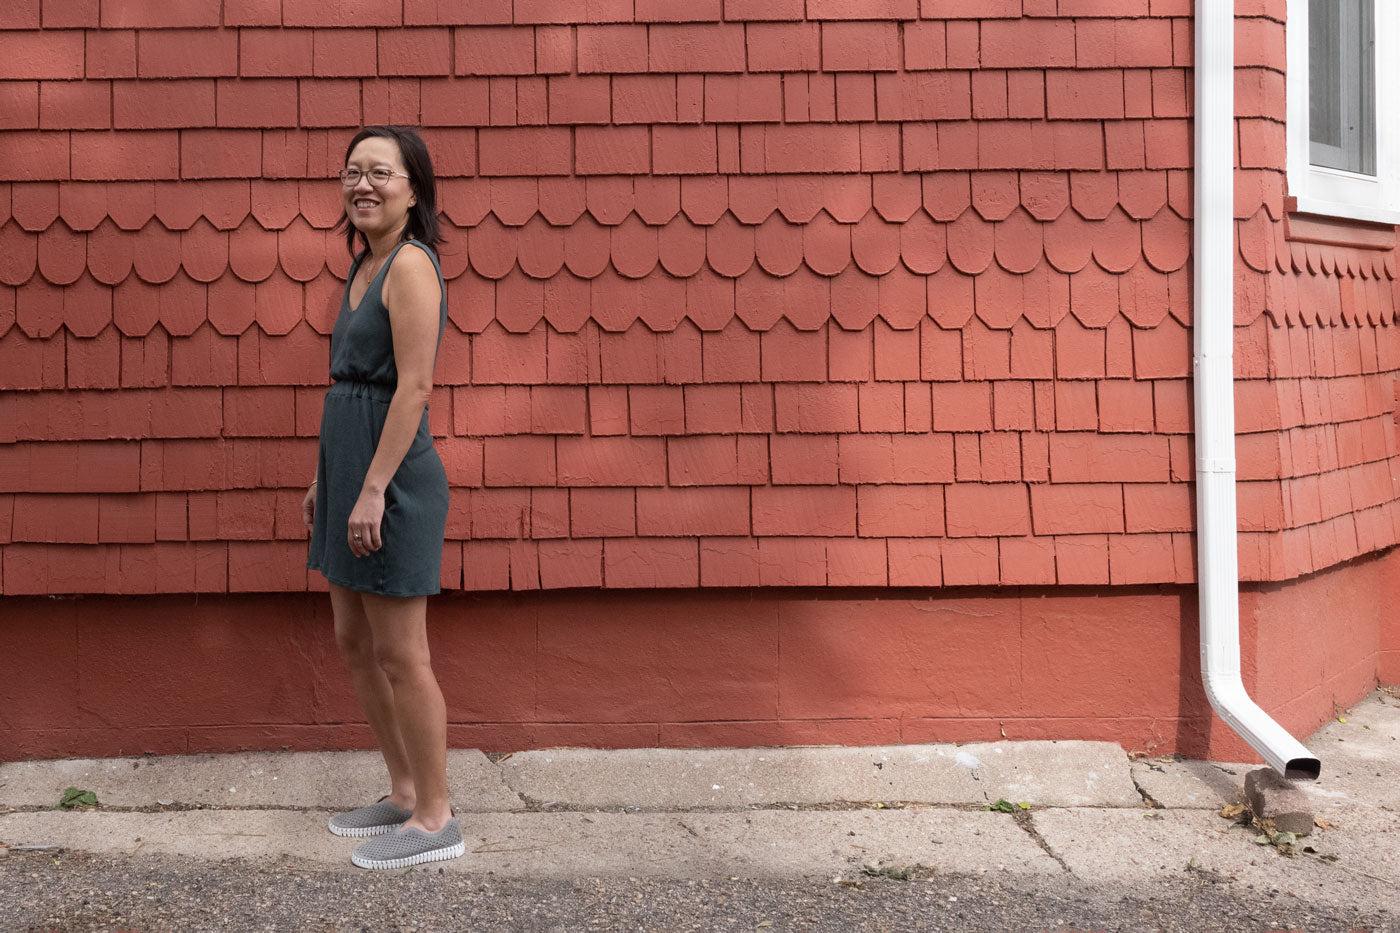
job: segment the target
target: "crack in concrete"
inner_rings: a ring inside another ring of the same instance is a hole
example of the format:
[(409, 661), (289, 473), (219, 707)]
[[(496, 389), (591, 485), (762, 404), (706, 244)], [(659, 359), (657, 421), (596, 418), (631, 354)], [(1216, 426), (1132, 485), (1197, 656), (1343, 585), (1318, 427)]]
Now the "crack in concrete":
[(1129, 775), (1134, 787), (1142, 798), (1145, 805), (1148, 809), (1165, 809), (1163, 805), (1152, 797), (1148, 791), (1144, 789), (1138, 781), (1137, 776), (1134, 772), (1130, 763), (1129, 768)]
[(551, 801), (547, 801), (532, 797), (522, 791), (515, 791), (511, 788), (517, 795), (525, 806), (525, 812), (555, 812), (556, 804)]
[(547, 802), (536, 800), (532, 798), (512, 784), (510, 771), (502, 767), (502, 763), (514, 753), (496, 753), (487, 755), (503, 787), (508, 791), (515, 794), (519, 798), (527, 812), (537, 812), (548, 806)]
[(1034, 841), (1036, 845), (1057, 863), (1064, 873), (1073, 875), (1073, 871), (1060, 855), (1056, 853), (1034, 825), (1033, 815), (1028, 811), (1023, 811), (1013, 815), (1016, 824)]

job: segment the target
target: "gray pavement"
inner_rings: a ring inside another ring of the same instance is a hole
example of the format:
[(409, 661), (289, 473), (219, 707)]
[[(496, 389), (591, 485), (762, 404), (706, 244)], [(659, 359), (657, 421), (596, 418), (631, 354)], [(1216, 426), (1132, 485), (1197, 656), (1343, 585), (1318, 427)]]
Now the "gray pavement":
[[(1240, 799), (1249, 765), (1130, 757), (1113, 743), (1013, 742), (868, 748), (770, 748), (735, 750), (540, 750), (493, 758), (471, 750), (450, 753), (450, 781), (467, 845), (466, 857), (438, 865), (446, 878), (516, 884), (689, 885), (726, 884), (859, 886), (865, 884), (971, 883), (1027, 890), (1166, 891), (1208, 885), (1222, 903), (1243, 903), (1262, 895), (1332, 912), (1345, 925), (1364, 915), (1375, 928), (1392, 928), (1400, 894), (1400, 699), (1379, 690), (1306, 742), (1323, 761), (1323, 778), (1307, 788), (1322, 824), (1291, 856), (1255, 841), (1259, 831), (1219, 816), (1221, 808)], [(374, 753), (291, 753), (0, 763), (0, 889), (8, 869), (67, 866), (72, 873), (150, 872), (153, 865), (236, 865), (359, 882), (367, 875), (347, 861), (356, 841), (330, 836), (324, 824), (331, 813), (363, 804), (384, 792), (382, 766)], [(70, 785), (97, 793), (96, 810), (67, 812), (53, 807)], [(1012, 814), (982, 809), (1002, 798), (1030, 806)]]

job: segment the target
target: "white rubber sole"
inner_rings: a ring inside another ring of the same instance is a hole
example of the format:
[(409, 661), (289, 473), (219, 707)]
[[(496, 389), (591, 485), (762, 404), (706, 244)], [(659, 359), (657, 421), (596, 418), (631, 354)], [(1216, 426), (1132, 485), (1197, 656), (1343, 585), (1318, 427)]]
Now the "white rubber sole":
[(354, 828), (338, 827), (332, 822), (328, 822), (328, 828), (330, 832), (338, 836), (347, 837), (368, 837), (386, 834), (395, 830), (402, 824), (393, 824)]
[(356, 854), (352, 854), (352, 863), (359, 867), (369, 869), (389, 869), (402, 868), (433, 861), (445, 860), (461, 856), (465, 851), (464, 842), (460, 842), (452, 846), (433, 850), (397, 859), (379, 860), (363, 858)]

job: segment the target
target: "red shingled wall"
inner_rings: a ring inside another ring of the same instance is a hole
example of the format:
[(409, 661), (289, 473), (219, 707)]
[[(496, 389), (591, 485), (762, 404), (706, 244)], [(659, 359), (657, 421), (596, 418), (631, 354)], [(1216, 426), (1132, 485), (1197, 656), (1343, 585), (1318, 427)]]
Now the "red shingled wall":
[[(454, 491), (442, 579), (446, 589), (1173, 584), (1194, 581), (1190, 371), (1190, 3), (1077, 0), (615, 0), (585, 4), (523, 0), (452, 4), (422, 0), (195, 0), (180, 4), (24, 2), (0, 12), (0, 159), (15, 180), (0, 186), (0, 386), (0, 539), (0, 594), (262, 593), (323, 588), (306, 570), (298, 503), (312, 467), (332, 316), (347, 268), (334, 172), (354, 126), (387, 121), (423, 124), (442, 180), (449, 310), (430, 416)], [(1258, 0), (1240, 7), (1237, 329), (1241, 568), (1245, 580), (1286, 581), (1396, 544), (1396, 231), (1291, 218), (1283, 178), (1283, 2)]]

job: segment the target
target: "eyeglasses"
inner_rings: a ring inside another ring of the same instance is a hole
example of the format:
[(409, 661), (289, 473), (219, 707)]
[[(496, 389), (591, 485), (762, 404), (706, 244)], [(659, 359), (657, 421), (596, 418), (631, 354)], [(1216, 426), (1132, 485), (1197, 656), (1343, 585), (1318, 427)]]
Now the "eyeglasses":
[(336, 173), (345, 187), (352, 187), (358, 184), (362, 177), (367, 177), (372, 187), (383, 187), (395, 176), (409, 178), (409, 175), (384, 168), (375, 168), (363, 173), (359, 168), (345, 168)]

